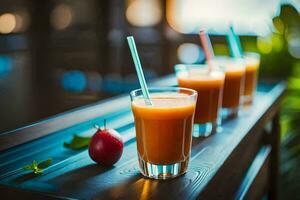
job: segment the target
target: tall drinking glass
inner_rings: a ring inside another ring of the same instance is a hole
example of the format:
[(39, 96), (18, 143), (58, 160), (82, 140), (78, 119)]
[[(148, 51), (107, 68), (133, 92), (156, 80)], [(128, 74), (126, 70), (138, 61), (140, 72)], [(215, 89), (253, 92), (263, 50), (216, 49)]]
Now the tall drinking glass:
[(167, 179), (179, 176), (185, 173), (187, 169), (190, 155), (191, 147), (194, 113), (196, 105), (197, 96), (197, 92), (191, 89), (169, 87), (165, 88), (149, 88), (150, 98), (153, 105), (147, 105), (142, 95), (141, 89), (135, 90), (130, 93), (132, 109), (134, 115), (137, 145), (138, 157), (140, 170), (143, 175), (150, 178), (159, 179)]
[(178, 83), (180, 87), (184, 87), (193, 89), (197, 91), (198, 95), (195, 114), (194, 124), (194, 137), (204, 136), (205, 137), (216, 132), (218, 126), (221, 122), (220, 113), (222, 102), (222, 96), (225, 76), (223, 71), (216, 67), (209, 68), (208, 65), (189, 65), (179, 64), (174, 66), (176, 74)]
[(244, 102), (245, 104), (249, 104), (252, 102), (254, 93), (256, 89), (258, 72), (259, 67), (260, 63), (260, 54), (252, 52), (247, 52), (244, 54), (244, 58), (246, 63), (245, 83), (244, 92)]
[(242, 100), (242, 96), (244, 93), (245, 69), (245, 63), (244, 59), (225, 57), (218, 57), (214, 58), (213, 63), (218, 65), (218, 66), (222, 68), (225, 73), (225, 78), (223, 94), (222, 109), (222, 117), (223, 119), (235, 117), (237, 116), (239, 111), (241, 102)]

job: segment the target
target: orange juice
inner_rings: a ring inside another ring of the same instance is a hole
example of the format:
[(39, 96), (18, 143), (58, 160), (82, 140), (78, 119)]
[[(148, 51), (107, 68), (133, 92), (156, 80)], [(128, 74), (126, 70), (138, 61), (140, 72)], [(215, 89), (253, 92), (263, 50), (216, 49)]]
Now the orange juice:
[(245, 62), (242, 58), (238, 58), (224, 57), (220, 56), (214, 58), (213, 63), (221, 68), (222, 68), (225, 73), (225, 78), (223, 94), (222, 107), (222, 118), (224, 119), (233, 117), (237, 117), (239, 109), (242, 98), (241, 98), (244, 92), (245, 66)]
[(188, 95), (184, 93), (174, 93), (166, 93), (156, 94), (154, 93), (150, 95), (153, 105), (146, 105), (144, 99), (140, 98), (132, 101), (132, 110), (134, 115), (136, 132), (137, 147), (139, 158), (148, 163), (159, 165), (168, 165), (183, 162), (187, 166), (189, 156), (191, 147), (193, 118), (195, 109), (195, 102), (189, 100)]
[(245, 71), (245, 68), (237, 66), (225, 66), (225, 79), (223, 95), (223, 100), (222, 107), (225, 108), (236, 108), (239, 106), (241, 97), (243, 91)]
[(218, 112), (221, 105), (222, 100), (222, 96), (224, 81), (224, 74), (220, 72), (214, 70), (209, 72), (207, 68), (203, 69), (199, 66), (197, 71), (197, 65), (193, 69), (196, 71), (190, 71), (189, 76), (184, 76), (180, 74), (177, 75), (177, 78), (179, 86), (193, 89), (197, 91), (198, 95), (196, 107), (195, 116), (194, 122), (198, 124), (203, 124), (209, 122), (216, 122), (218, 116)]
[(253, 94), (256, 88), (258, 71), (260, 60), (259, 54), (251, 53), (246, 53), (245, 56), (246, 66), (245, 83), (244, 94), (245, 98), (249, 98), (245, 100), (247, 101), (251, 101)]
[(245, 84), (244, 95), (252, 95), (253, 91), (255, 90), (257, 77), (257, 71), (258, 67), (256, 66), (251, 65), (247, 65), (246, 69), (245, 80)]

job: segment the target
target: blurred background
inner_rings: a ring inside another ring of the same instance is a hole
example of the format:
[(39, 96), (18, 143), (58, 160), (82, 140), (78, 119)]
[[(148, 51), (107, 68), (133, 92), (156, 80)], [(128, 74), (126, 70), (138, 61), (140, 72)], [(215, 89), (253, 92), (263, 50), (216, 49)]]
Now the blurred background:
[(261, 53), (260, 79), (283, 79), (288, 81), (288, 95), (282, 106), (281, 113), (282, 136), (281, 161), (281, 182), (280, 193), (282, 199), (295, 199), (300, 188), (300, 119), (300, 0), (294, 0), (192, 0), (42, 0), (0, 0), (0, 132), (5, 132), (68, 110), (120, 94), (139, 87), (125, 37), (132, 34), (135, 38), (145, 72), (146, 80), (150, 81), (173, 72), (173, 65), (177, 63), (203, 63), (204, 54), (197, 35), (198, 29), (204, 27), (210, 33), (215, 53), (221, 55), (228, 55), (229, 51), (225, 35), (231, 23), (239, 35), (244, 51), (255, 51)]

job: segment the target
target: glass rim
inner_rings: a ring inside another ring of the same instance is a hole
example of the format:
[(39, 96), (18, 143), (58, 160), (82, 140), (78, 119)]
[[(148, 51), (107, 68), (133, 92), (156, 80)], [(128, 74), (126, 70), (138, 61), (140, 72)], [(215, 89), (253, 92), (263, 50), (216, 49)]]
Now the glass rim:
[[(153, 90), (157, 92), (171, 92), (182, 91), (186, 91), (191, 92), (191, 94), (187, 94), (188, 96), (188, 98), (197, 96), (198, 95), (197, 91), (189, 88), (181, 87), (164, 86), (162, 87), (150, 87), (148, 88), (149, 94), (153, 93), (155, 93), (150, 91)], [(130, 92), (130, 96), (133, 97), (143, 96), (141, 88), (133, 90)], [(135, 95), (138, 93), (139, 93), (139, 95)]]
[[(189, 69), (204, 69), (202, 70), (206, 69), (209, 70), (209, 68), (208, 64), (204, 63), (206, 64), (175, 64), (173, 68), (174, 68), (175, 72), (175, 73), (180, 70)], [(218, 64), (214, 63), (212, 63), (213, 65), (212, 71), (215, 71), (222, 72), (222, 70), (219, 66)]]
[(261, 55), (257, 52), (244, 52), (243, 58), (247, 58), (248, 57), (260, 59)]
[(174, 67), (174, 68), (177, 67), (195, 67), (199, 66), (208, 67), (208, 64), (204, 63), (205, 64), (191, 64), (177, 63), (179, 64), (175, 64)]
[(236, 62), (238, 61), (242, 61), (244, 60), (243, 57), (238, 57), (224, 56), (215, 56), (210, 60), (214, 62), (219, 61), (232, 61)]
[(246, 66), (246, 61), (244, 57), (238, 58), (231, 57), (227, 56), (220, 56), (222, 57), (214, 56), (216, 57), (212, 58), (212, 63), (216, 64), (217, 66), (222, 68), (227, 66), (232, 65), (245, 68)]

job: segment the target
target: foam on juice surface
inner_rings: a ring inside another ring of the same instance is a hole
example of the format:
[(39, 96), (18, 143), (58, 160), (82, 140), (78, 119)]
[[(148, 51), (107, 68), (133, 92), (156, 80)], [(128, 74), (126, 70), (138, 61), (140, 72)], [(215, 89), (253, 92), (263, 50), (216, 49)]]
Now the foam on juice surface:
[(238, 72), (243, 73), (245, 70), (245, 68), (240, 66), (225, 66), (225, 70), (226, 74), (228, 72)]
[(133, 104), (136, 106), (142, 106), (142, 107), (146, 106), (150, 108), (171, 108), (180, 107), (189, 106), (193, 103), (189, 95), (184, 93), (170, 92), (166, 92), (164, 93), (152, 93), (151, 92), (150, 97), (152, 104), (153, 105), (146, 105), (145, 101), (143, 97), (141, 97), (138, 99), (134, 100)]
[(260, 63), (259, 59), (250, 57), (245, 57), (245, 62), (246, 60), (247, 65), (259, 65), (259, 61)]
[(195, 80), (220, 80), (224, 79), (224, 74), (222, 72), (215, 70), (214, 70), (210, 72), (206, 69), (191, 69), (186, 72), (178, 74), (178, 78), (182, 79)]
[(214, 59), (213, 62), (214, 63), (221, 68), (225, 70), (223, 71), (230, 72), (241, 72), (245, 71), (246, 64), (245, 61), (241, 60), (236, 60), (231, 58), (223, 57), (218, 57)]

